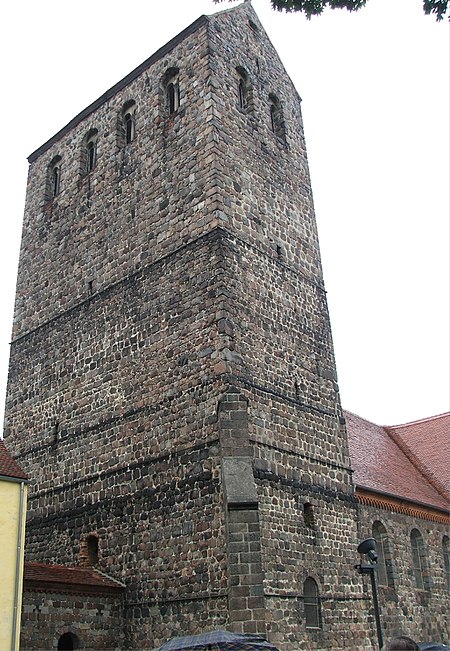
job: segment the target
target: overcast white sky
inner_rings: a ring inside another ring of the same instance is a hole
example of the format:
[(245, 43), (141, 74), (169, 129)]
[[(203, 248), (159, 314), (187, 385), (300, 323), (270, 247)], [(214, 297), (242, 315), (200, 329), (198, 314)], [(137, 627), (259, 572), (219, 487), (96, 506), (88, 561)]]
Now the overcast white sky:
[[(423, 14), (420, 0), (370, 0), (361, 12), (331, 11), (309, 21), (299, 15), (274, 13), (268, 0), (253, 0), (253, 5), (303, 99), (303, 113), (343, 407), (379, 424), (399, 424), (449, 410), (449, 236), (448, 232), (449, 180), (449, 26)], [(200, 15), (231, 7), (228, 2), (218, 5), (209, 0), (18, 0), (1, 4), (0, 67), (4, 95), (0, 108), (3, 129), (0, 183), (3, 209), (0, 224), (1, 304), (0, 323), (0, 409), (4, 403), (15, 284), (27, 170), (27, 156), (100, 95)]]

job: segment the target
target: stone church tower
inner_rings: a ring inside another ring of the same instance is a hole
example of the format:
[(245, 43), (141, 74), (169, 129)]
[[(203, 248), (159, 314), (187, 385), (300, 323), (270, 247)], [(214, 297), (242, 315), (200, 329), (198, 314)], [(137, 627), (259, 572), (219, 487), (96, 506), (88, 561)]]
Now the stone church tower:
[[(15, 309), (4, 439), (31, 479), (27, 533), (27, 560), (71, 566), (91, 566), (125, 584), (124, 623), (115, 633), (119, 648), (153, 648), (172, 636), (216, 628), (262, 633), (282, 649), (369, 649), (366, 603), (356, 571), (357, 517), (345, 426), (341, 410), (306, 153), (299, 97), (249, 2), (208, 17), (201, 17), (93, 103), (31, 155)], [(103, 648), (80, 621), (72, 621), (86, 648)], [(47, 623), (49, 640), (62, 634)]]

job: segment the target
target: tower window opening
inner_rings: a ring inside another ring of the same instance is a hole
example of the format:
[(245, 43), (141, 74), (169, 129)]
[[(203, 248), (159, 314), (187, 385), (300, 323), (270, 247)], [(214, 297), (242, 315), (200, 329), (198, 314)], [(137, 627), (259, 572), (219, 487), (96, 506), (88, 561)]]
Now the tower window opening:
[(97, 145), (98, 129), (90, 129), (84, 137), (81, 155), (81, 168), (82, 174), (88, 174), (95, 168), (97, 161)]
[(87, 160), (87, 171), (89, 172), (93, 170), (95, 166), (96, 162), (96, 148), (95, 143), (92, 141), (88, 143), (87, 148), (88, 155)]
[(238, 76), (237, 85), (238, 105), (241, 110), (248, 112), (252, 109), (252, 90), (247, 71), (241, 66), (237, 66), (236, 71)]
[(318, 586), (316, 582), (313, 578), (309, 577), (305, 580), (303, 588), (304, 600), (305, 624), (306, 628), (312, 628), (316, 629), (321, 628), (321, 609)]
[(175, 113), (179, 109), (180, 105), (179, 67), (169, 67), (166, 71), (161, 80), (161, 87), (162, 95), (161, 95), (163, 111), (166, 117)]
[(280, 102), (276, 95), (270, 93), (269, 97), (270, 105), (270, 124), (272, 132), (279, 138), (284, 141), (286, 140), (285, 126), (282, 107)]
[(124, 104), (117, 117), (117, 144), (119, 148), (121, 148), (133, 142), (136, 137), (136, 124), (135, 120), (136, 104), (133, 99), (129, 99)]
[(57, 443), (60, 437), (60, 426), (59, 421), (54, 421), (53, 426), (53, 434), (54, 442)]
[(97, 535), (89, 535), (87, 539), (87, 556), (88, 564), (94, 566), (98, 564), (99, 558), (99, 543)]
[(52, 160), (49, 165), (47, 169), (47, 175), (45, 191), (45, 200), (48, 201), (54, 198), (60, 193), (61, 189), (61, 156), (57, 155)]
[(245, 109), (246, 107), (246, 99), (245, 92), (244, 83), (242, 79), (241, 80), (240, 78), (238, 87), (239, 99), (239, 105), (241, 109)]
[(167, 103), (169, 116), (178, 110), (179, 106), (179, 89), (178, 84), (174, 83), (175, 82), (170, 82), (167, 86)]
[(125, 138), (126, 144), (130, 144), (134, 139), (134, 121), (133, 117), (131, 113), (127, 113), (124, 117), (125, 133)]
[(308, 502), (304, 504), (304, 509), (303, 513), (304, 521), (305, 525), (309, 528), (314, 528), (315, 526), (314, 511), (313, 505)]
[(53, 196), (57, 196), (59, 194), (60, 190), (60, 168), (59, 166), (55, 166), (53, 170), (52, 177), (52, 194)]
[(272, 104), (270, 108), (270, 114), (271, 124), (271, 128), (274, 133), (276, 132), (276, 126), (277, 122), (276, 115), (276, 108), (274, 104)]

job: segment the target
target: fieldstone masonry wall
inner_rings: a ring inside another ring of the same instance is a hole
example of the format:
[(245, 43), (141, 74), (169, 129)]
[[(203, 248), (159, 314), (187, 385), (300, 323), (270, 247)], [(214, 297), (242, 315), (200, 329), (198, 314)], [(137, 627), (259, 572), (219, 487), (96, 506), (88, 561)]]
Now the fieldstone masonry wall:
[[(31, 478), (26, 552), (29, 559), (67, 564), (86, 563), (85, 540), (90, 533), (98, 536), (98, 567), (125, 584), (125, 649), (154, 648), (170, 637), (219, 627), (263, 633), (283, 650), (372, 649), (376, 632), (366, 625), (369, 601), (354, 567), (359, 532), (345, 427), (340, 402), (308, 169), (299, 98), (249, 2), (207, 18), (203, 16), (83, 112), (31, 156), (17, 290), (5, 423), (8, 446)], [(303, 582), (310, 576), (320, 591), (321, 626), (306, 625)], [(36, 625), (47, 648), (54, 648), (56, 621), (37, 622), (25, 616), (24, 631)], [(120, 123), (126, 107), (133, 106), (134, 139), (127, 144)], [(169, 116), (164, 84), (170, 78), (179, 90), (179, 104)], [(49, 196), (48, 174), (56, 160), (61, 166), (60, 189), (55, 197)], [(93, 170), (86, 171), (86, 134), (95, 134), (97, 155)], [(90, 623), (88, 601), (84, 608), (72, 607), (73, 626)], [(245, 79), (246, 103), (240, 100), (239, 79)], [(27, 631), (23, 648), (35, 648)]]
[(51, 592), (46, 593), (36, 590), (25, 590), (23, 595), (22, 626), (20, 648), (35, 651), (40, 651), (57, 648), (58, 641), (62, 635), (69, 633), (80, 643), (79, 648), (85, 651), (97, 651), (102, 650), (119, 651), (125, 647), (123, 605), (121, 597), (105, 595), (93, 595), (82, 592), (78, 594)]

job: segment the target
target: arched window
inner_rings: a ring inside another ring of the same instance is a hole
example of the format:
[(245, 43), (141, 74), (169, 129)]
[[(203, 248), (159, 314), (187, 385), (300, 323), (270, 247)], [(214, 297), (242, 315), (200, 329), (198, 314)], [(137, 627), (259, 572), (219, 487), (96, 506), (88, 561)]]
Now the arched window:
[(175, 82), (170, 82), (167, 87), (167, 103), (168, 111), (169, 115), (173, 114), (179, 107), (179, 85)]
[(416, 587), (419, 589), (430, 589), (429, 579), (427, 569), (426, 552), (422, 536), (418, 529), (412, 529), (410, 537), (413, 565), (413, 569)]
[(87, 150), (88, 154), (87, 159), (87, 171), (90, 171), (94, 169), (96, 161), (96, 144), (94, 141), (90, 141), (87, 146)]
[(170, 67), (163, 76), (162, 82), (165, 106), (165, 112), (167, 116), (174, 114), (178, 109), (180, 105), (180, 92), (178, 75), (180, 70), (176, 67)]
[(46, 188), (45, 193), (45, 199), (48, 201), (55, 197), (60, 193), (61, 187), (61, 156), (57, 155), (52, 160), (48, 167), (47, 176)]
[(385, 527), (381, 522), (377, 521), (373, 524), (372, 531), (372, 535), (376, 542), (377, 546), (378, 562), (377, 577), (379, 585), (388, 586), (386, 587), (394, 588), (394, 580), (393, 573), (392, 558), (389, 541)]
[(129, 144), (135, 140), (135, 118), (136, 104), (134, 100), (128, 100), (124, 105), (119, 115), (118, 132), (118, 143), (119, 147)]
[(85, 136), (83, 143), (82, 152), (82, 171), (84, 174), (88, 174), (95, 168), (97, 161), (97, 147), (98, 129), (91, 129)]
[(75, 634), (68, 632), (60, 636), (57, 647), (58, 651), (71, 651), (75, 650), (79, 648), (79, 640)]
[(237, 86), (238, 104), (240, 109), (244, 111), (250, 111), (252, 107), (252, 90), (248, 75), (246, 71), (243, 67), (239, 66), (235, 68), (238, 76), (237, 82)]
[(61, 171), (59, 166), (55, 166), (52, 173), (52, 195), (55, 196), (59, 194), (60, 188), (60, 173)]
[(316, 582), (313, 578), (309, 577), (305, 581), (303, 587), (304, 602), (305, 622), (306, 628), (321, 628), (322, 624), (321, 619), (321, 612), (319, 592), (318, 586)]
[(274, 134), (279, 138), (285, 141), (286, 137), (284, 120), (282, 107), (280, 102), (277, 96), (271, 93), (269, 96), (270, 106), (270, 122), (271, 128)]
[(126, 144), (131, 143), (134, 139), (134, 135), (135, 131), (134, 126), (134, 116), (129, 112), (124, 115), (125, 138)]
[(445, 585), (448, 592), (450, 592), (450, 540), (448, 536), (444, 536), (442, 542), (443, 553), (444, 567)]

